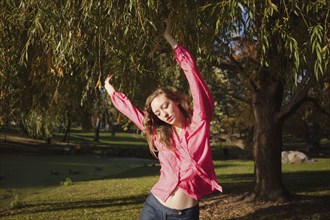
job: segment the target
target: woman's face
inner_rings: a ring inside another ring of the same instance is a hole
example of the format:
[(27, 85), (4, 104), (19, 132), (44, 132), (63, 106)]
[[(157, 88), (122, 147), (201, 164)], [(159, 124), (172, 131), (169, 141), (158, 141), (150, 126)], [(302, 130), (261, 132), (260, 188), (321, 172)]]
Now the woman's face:
[(182, 127), (183, 121), (183, 117), (181, 112), (177, 103), (176, 103), (172, 100), (166, 97), (165, 94), (159, 94), (159, 95), (155, 97), (151, 103), (151, 108), (154, 114), (161, 120), (171, 125), (175, 126)]

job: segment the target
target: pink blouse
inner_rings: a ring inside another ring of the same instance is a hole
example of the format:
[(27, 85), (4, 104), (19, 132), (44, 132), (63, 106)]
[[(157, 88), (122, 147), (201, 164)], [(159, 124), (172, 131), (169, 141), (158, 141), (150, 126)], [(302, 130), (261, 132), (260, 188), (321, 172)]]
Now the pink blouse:
[[(185, 126), (179, 137), (173, 130), (172, 136), (175, 145), (173, 149), (169, 150), (158, 141), (156, 135), (154, 138), (155, 146), (158, 151), (158, 156), (161, 166), (159, 180), (150, 191), (165, 202), (177, 186), (185, 191), (191, 198), (198, 199), (217, 190), (222, 192), (222, 187), (217, 183), (212, 158), (210, 146), (210, 123), (214, 106), (214, 102), (212, 96), (201, 75), (191, 54), (181, 45), (177, 45), (174, 49), (175, 59), (184, 72), (189, 83), (190, 88), (193, 100), (193, 112), (191, 124)], [(111, 98), (114, 106), (131, 120), (139, 129), (144, 130), (142, 122), (144, 117), (143, 112), (135, 107), (125, 95), (117, 91), (112, 94)]]

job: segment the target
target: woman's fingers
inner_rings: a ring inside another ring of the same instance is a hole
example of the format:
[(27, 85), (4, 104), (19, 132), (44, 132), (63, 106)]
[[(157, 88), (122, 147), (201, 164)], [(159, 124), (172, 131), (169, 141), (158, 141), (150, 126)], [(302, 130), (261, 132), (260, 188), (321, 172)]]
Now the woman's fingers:
[(115, 74), (109, 74), (105, 80), (106, 83), (110, 83), (114, 75)]
[(113, 78), (114, 74), (109, 74), (106, 78), (104, 83), (104, 87), (110, 96), (111, 95), (115, 92), (115, 90), (111, 82), (112, 78)]
[(170, 34), (171, 32), (171, 19), (169, 18), (167, 18), (163, 20), (164, 30), (164, 34)]

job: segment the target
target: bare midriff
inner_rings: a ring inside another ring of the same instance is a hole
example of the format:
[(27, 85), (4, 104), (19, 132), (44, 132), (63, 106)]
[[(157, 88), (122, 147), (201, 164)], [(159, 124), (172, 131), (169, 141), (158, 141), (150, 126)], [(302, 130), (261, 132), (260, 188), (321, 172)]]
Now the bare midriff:
[(194, 207), (194, 206), (198, 205), (198, 200), (196, 200), (188, 196), (181, 188), (177, 187), (175, 189), (165, 202), (156, 196), (155, 196), (159, 201), (162, 204), (167, 207), (172, 209), (181, 210)]

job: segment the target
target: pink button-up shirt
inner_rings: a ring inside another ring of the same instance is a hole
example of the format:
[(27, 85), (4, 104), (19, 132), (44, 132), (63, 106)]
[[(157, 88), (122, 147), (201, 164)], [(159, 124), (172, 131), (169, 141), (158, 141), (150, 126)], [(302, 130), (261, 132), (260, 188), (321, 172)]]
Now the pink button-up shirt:
[[(158, 157), (161, 165), (160, 174), (160, 179), (150, 191), (165, 202), (177, 186), (185, 191), (189, 196), (195, 199), (199, 199), (205, 195), (211, 193), (216, 190), (222, 191), (222, 187), (217, 183), (212, 158), (210, 146), (210, 122), (214, 106), (214, 102), (212, 96), (201, 75), (191, 54), (186, 49), (179, 45), (174, 48), (175, 59), (184, 72), (188, 80), (193, 100), (193, 112), (191, 124), (184, 126), (183, 131), (179, 137), (173, 130), (172, 136), (174, 143), (173, 149), (168, 149), (159, 142), (156, 136), (154, 138), (155, 146), (158, 151)], [(117, 91), (112, 94), (111, 98), (114, 106), (121, 112), (133, 121), (136, 126), (143, 131), (144, 129), (142, 122), (144, 117), (143, 112), (135, 107), (125, 95)]]

